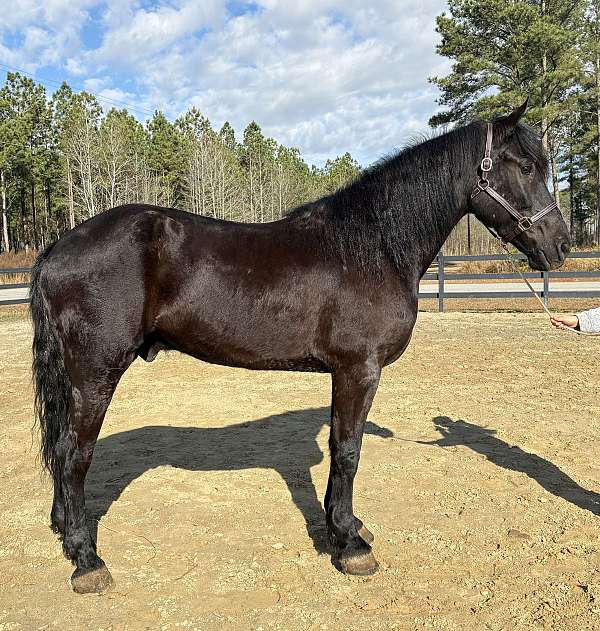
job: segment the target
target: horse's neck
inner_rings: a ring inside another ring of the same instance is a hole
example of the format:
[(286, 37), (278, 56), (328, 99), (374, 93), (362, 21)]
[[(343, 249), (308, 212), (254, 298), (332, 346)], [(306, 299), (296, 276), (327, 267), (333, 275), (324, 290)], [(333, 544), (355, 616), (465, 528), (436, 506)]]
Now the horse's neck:
[[(472, 184), (471, 179), (462, 174), (452, 171), (452, 156), (441, 153), (435, 156), (434, 165), (428, 170), (425, 180), (421, 174), (412, 181), (409, 172), (405, 178), (398, 178), (395, 183), (394, 199), (398, 200), (395, 211), (399, 214), (397, 224), (400, 230), (404, 226), (414, 234), (414, 238), (407, 241), (408, 251), (403, 255), (404, 260), (415, 264), (419, 280), (427, 270), (450, 234), (460, 220), (468, 211), (468, 200)], [(406, 192), (412, 187), (419, 187), (423, 193), (421, 198)], [(403, 199), (409, 200), (405, 205)]]
[(445, 223), (443, 231), (437, 234), (437, 238), (432, 238), (429, 244), (423, 248), (419, 258), (418, 254), (415, 259), (417, 263), (417, 270), (419, 279), (424, 275), (442, 248), (443, 245), (460, 220), (467, 212), (466, 204), (461, 208), (452, 208), (453, 212), (449, 214), (447, 223)]
[(330, 196), (294, 210), (287, 220), (296, 221), (315, 216), (314, 227), (321, 235), (327, 248), (340, 255), (343, 260), (354, 260), (358, 266), (378, 274), (386, 260), (402, 282), (417, 282), (428, 268), (452, 230), (467, 211), (470, 192), (476, 180), (476, 167), (479, 148), (465, 136), (464, 128), (408, 150), (366, 172), (354, 182)]

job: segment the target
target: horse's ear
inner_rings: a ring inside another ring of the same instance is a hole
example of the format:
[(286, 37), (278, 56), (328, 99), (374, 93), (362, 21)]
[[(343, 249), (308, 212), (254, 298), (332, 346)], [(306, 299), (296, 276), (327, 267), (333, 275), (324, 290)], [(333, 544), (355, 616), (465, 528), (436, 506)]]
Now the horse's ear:
[(508, 115), (497, 120), (498, 127), (502, 129), (506, 134), (510, 134), (515, 128), (524, 114), (527, 109), (528, 103), (528, 97), (521, 105)]

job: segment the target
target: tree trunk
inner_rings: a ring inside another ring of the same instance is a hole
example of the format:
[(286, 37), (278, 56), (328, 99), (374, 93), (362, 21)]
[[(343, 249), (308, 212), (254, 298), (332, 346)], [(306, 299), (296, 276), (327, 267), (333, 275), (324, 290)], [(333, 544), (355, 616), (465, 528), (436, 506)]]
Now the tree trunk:
[(252, 158), (250, 158), (249, 165), (250, 189), (250, 209), (251, 221), (254, 222), (256, 221), (254, 210), (254, 205), (253, 174), (253, 167)]
[(5, 174), (4, 169), (0, 169), (0, 182), (2, 201), (2, 230), (3, 248), (5, 252), (10, 252), (10, 245), (8, 231), (8, 223), (7, 208), (6, 191)]
[(600, 50), (596, 49), (595, 67), (596, 89), (596, 123), (598, 136), (596, 150), (597, 167), (596, 182), (596, 233), (595, 238), (596, 246), (600, 248)]
[(471, 215), (469, 212), (467, 215), (467, 252), (470, 256), (472, 252), (471, 231)]
[[(52, 231), (51, 222), (51, 212), (52, 208), (51, 201), (51, 195), (50, 180), (47, 180), (45, 189), (46, 197), (46, 216), (47, 236), (50, 241), (50, 235)], [(56, 229), (55, 231), (57, 239), (59, 235), (58, 221), (56, 224)]]
[(69, 222), (70, 229), (74, 229), (75, 225), (74, 197), (73, 186), (72, 171), (71, 171), (69, 158), (67, 157), (66, 165), (67, 167), (68, 193)]
[(21, 218), (20, 216), (21, 224), (21, 231), (22, 245), (27, 251), (28, 247), (28, 242), (26, 212), (26, 192), (24, 187), (21, 183), (20, 197), (21, 207)]
[(38, 241), (37, 218), (35, 198), (35, 183), (33, 179), (31, 181), (31, 197), (32, 219), (32, 223), (33, 241), (34, 249), (38, 250)]
[(551, 173), (554, 199), (557, 205), (560, 209), (560, 199), (559, 188), (558, 173), (555, 148), (554, 143), (551, 139), (549, 145), (550, 153)]
[[(546, 109), (546, 86), (547, 64), (547, 53), (545, 48), (542, 54), (542, 69), (541, 96), (542, 113), (541, 124), (542, 130), (541, 139), (543, 148), (546, 153), (548, 153), (548, 125)], [(545, 0), (541, 0), (540, 7), (542, 17), (546, 14), (546, 4)]]
[(570, 210), (570, 223), (569, 221), (570, 239), (574, 244), (576, 239), (575, 228), (575, 201), (574, 180), (575, 182), (574, 173), (574, 169), (573, 158), (572, 153), (569, 158), (569, 188)]

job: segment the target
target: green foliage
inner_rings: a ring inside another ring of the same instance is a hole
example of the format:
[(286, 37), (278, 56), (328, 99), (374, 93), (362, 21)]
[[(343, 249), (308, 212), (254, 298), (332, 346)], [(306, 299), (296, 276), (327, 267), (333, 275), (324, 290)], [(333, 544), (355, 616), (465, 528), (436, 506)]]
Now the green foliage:
[(357, 162), (353, 159), (348, 152), (343, 155), (332, 160), (327, 160), (325, 167), (326, 186), (327, 192), (332, 192), (340, 187), (345, 183), (356, 178), (360, 172), (360, 168)]
[[(500, 113), (505, 113), (529, 97), (526, 120), (538, 130), (551, 159), (553, 191), (572, 227), (573, 239), (581, 245), (600, 238), (600, 150), (598, 139), (600, 120), (600, 0), (452, 0), (448, 1), (448, 12), (437, 17), (437, 31), (442, 36), (437, 52), (452, 60), (452, 71), (446, 76), (429, 79), (442, 91), (438, 101), (443, 109), (429, 120), (432, 126), (468, 122), (476, 118), (488, 119)], [(569, 189), (563, 195), (560, 187)]]
[(522, 102), (529, 96), (528, 119), (545, 134), (559, 115), (568, 112), (572, 103), (569, 99), (571, 88), (581, 75), (581, 68), (577, 58), (577, 35), (585, 2), (578, 0), (571, 4), (554, 0), (449, 0), (450, 15), (443, 14), (437, 18), (437, 30), (442, 39), (437, 52), (453, 60), (452, 72), (446, 77), (434, 77), (430, 80), (439, 87), (442, 93), (439, 103), (447, 109), (432, 117), (430, 122), (434, 126), (451, 122), (467, 122), (475, 118), (487, 118)]

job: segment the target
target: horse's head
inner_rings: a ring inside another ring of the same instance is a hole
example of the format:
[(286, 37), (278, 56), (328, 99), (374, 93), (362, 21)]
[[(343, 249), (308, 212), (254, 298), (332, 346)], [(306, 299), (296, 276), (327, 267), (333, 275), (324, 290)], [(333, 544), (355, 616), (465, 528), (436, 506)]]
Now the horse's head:
[(527, 126), (519, 122), (527, 106), (527, 102), (509, 115), (484, 126), (482, 133), (486, 135), (486, 146), (478, 172), (479, 179), (471, 194), (470, 209), (485, 226), (506, 242), (510, 242), (528, 257), (529, 264), (533, 269), (542, 270), (554, 269), (562, 265), (570, 249), (568, 228), (547, 187), (548, 163), (540, 138)]

